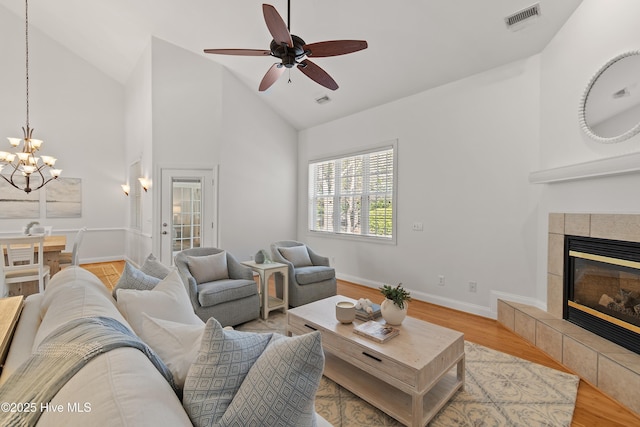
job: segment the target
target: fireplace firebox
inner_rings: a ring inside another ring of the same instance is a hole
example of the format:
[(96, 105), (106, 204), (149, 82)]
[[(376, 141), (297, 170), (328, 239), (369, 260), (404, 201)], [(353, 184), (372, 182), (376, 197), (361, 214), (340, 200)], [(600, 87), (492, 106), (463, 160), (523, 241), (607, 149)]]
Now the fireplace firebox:
[(565, 319), (632, 351), (640, 354), (640, 243), (566, 235), (565, 240), (565, 279), (563, 315)]

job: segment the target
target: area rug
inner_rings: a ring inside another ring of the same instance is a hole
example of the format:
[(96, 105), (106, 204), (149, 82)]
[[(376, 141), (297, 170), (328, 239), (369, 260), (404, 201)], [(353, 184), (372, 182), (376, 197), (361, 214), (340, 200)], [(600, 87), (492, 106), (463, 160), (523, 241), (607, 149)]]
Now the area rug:
[(84, 265), (81, 267), (96, 275), (105, 285), (109, 290), (113, 290), (117, 283), (121, 275), (113, 265), (109, 263), (101, 264)]
[[(466, 366), (465, 388), (457, 393), (428, 425), (434, 427), (469, 426), (477, 427), (528, 426), (570, 426), (580, 377), (549, 368), (473, 343), (465, 342)], [(316, 396), (316, 411), (335, 427), (368, 426), (401, 426), (402, 424), (324, 376)], [(236, 328), (245, 331), (286, 333), (286, 316), (281, 313), (272, 313), (267, 320), (258, 319), (241, 325)]]

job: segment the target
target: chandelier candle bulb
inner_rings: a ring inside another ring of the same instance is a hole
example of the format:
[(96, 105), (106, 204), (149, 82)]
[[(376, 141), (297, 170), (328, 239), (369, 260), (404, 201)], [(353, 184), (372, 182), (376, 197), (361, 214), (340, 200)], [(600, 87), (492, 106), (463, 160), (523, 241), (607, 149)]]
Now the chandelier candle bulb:
[(41, 158), (45, 165), (46, 164), (48, 166), (54, 166), (55, 163), (57, 159), (53, 157), (49, 156), (42, 156)]
[(33, 173), (36, 169), (36, 167), (35, 166), (27, 165), (23, 165), (22, 168), (22, 170), (25, 174), (29, 175)]

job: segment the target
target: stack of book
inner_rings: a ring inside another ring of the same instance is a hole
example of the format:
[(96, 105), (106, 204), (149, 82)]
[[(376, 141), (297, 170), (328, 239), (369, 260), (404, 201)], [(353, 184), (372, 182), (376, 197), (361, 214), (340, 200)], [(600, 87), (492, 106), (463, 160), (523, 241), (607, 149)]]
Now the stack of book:
[(356, 318), (363, 321), (374, 320), (380, 317), (381, 316), (380, 305), (378, 304), (372, 304), (371, 309), (372, 307), (372, 312), (370, 313), (360, 308), (361, 309), (356, 309)]
[(399, 334), (399, 329), (393, 327), (389, 325), (381, 323), (372, 320), (364, 323), (355, 327), (354, 330), (355, 333), (361, 335), (378, 342), (383, 343)]

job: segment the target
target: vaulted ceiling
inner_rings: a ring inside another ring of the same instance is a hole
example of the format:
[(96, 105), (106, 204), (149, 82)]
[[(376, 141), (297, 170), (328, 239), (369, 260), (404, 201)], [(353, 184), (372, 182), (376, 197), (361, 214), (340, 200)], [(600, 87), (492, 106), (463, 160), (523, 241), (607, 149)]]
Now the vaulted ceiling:
[[(539, 0), (541, 16), (518, 31), (507, 30), (504, 20), (506, 16), (534, 4), (536, 0), (325, 0), (321, 1), (293, 0), (291, 4), (290, 30), (308, 43), (327, 40), (346, 39), (366, 40), (369, 46), (366, 50), (338, 57), (318, 58), (313, 61), (332, 76), (340, 87), (334, 92), (310, 80), (295, 68), (286, 72), (269, 90), (258, 95), (296, 128), (303, 129), (413, 94), (538, 53), (545, 47), (583, 0)], [(246, 57), (203, 54), (204, 48), (237, 48), (268, 49), (272, 38), (265, 24), (262, 12), (262, 0), (30, 0), (29, 5), (29, 23), (120, 82), (126, 82), (141, 54), (155, 36), (221, 64), (257, 93), (260, 80), (276, 59), (270, 57)], [(24, 0), (0, 0), (0, 4), (24, 19)], [(287, 22), (287, 0), (270, 0), (272, 4)], [(318, 105), (316, 99), (328, 94), (330, 102)]]

